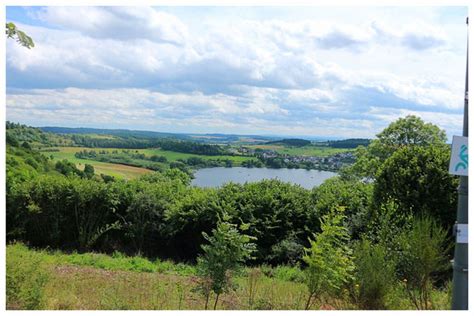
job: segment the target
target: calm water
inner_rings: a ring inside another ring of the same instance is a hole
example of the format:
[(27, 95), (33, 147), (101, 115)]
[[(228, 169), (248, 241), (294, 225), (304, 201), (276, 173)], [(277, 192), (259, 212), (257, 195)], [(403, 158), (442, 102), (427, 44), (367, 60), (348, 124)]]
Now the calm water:
[(313, 170), (297, 169), (281, 169), (259, 168), (252, 168), (234, 167), (230, 168), (220, 167), (214, 168), (206, 168), (197, 170), (194, 174), (195, 178), (192, 182), (192, 185), (203, 187), (216, 187), (231, 181), (235, 183), (255, 182), (264, 179), (271, 179), (275, 178), (287, 182), (298, 184), (305, 188), (310, 189), (321, 184), (327, 179), (337, 175), (333, 172)]

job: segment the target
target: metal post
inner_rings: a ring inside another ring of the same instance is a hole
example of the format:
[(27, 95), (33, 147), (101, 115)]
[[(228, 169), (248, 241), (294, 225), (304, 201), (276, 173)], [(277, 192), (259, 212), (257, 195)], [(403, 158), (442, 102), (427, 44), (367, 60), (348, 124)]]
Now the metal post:
[[(452, 308), (454, 310), (468, 310), (468, 243), (456, 243), (455, 246), (454, 262), (453, 267), (453, 285)], [(458, 197), (457, 220), (457, 224), (468, 224), (468, 176), (460, 176), (460, 185), (458, 189)], [(464, 111), (463, 130), (463, 136), (468, 137), (468, 46), (467, 48), (466, 72), (465, 87)], [(465, 22), (468, 26), (468, 17)]]

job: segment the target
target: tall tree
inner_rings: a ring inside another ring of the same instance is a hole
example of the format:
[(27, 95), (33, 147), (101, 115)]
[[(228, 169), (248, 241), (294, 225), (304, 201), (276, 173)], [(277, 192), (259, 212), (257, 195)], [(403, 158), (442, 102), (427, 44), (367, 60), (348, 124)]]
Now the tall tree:
[(458, 180), (448, 172), (450, 153), (447, 145), (441, 146), (431, 146), (422, 147), (418, 146), (401, 148), (384, 162), (376, 176), (374, 187), (374, 201), (375, 209), (381, 209), (382, 205), (392, 201), (396, 204), (399, 211), (405, 214), (421, 215), (423, 213), (431, 215), (446, 227), (451, 225), (455, 221), (456, 209), (456, 201)]
[(374, 178), (381, 165), (396, 151), (400, 148), (408, 146), (428, 146), (432, 145), (436, 146), (446, 144), (447, 138), (445, 132), (435, 125), (430, 123), (426, 123), (417, 116), (409, 115), (404, 118), (400, 118), (396, 121), (392, 123), (380, 133), (376, 135), (376, 139), (372, 140), (368, 147), (358, 147), (356, 154), (357, 159), (355, 164), (345, 171), (363, 177)]

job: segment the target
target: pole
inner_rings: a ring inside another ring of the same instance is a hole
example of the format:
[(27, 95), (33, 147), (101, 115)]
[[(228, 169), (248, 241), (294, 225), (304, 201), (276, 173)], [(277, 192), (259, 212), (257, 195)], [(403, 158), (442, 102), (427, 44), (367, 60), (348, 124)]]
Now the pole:
[[(453, 285), (452, 310), (468, 310), (468, 243), (457, 243), (456, 241), (455, 248), (453, 271)], [(458, 197), (457, 220), (457, 224), (468, 224), (468, 176), (460, 176), (460, 185), (458, 189)], [(464, 113), (463, 126), (463, 136), (468, 137), (468, 42), (467, 44), (466, 74), (465, 83)], [(468, 17), (465, 22), (468, 26)]]

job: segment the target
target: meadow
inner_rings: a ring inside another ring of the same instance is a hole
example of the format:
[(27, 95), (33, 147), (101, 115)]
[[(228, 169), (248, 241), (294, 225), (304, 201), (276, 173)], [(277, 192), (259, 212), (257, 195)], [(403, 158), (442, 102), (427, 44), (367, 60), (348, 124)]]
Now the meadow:
[[(178, 310), (185, 309), (200, 310), (204, 309), (204, 298), (196, 290), (198, 283), (195, 266), (169, 261), (151, 260), (140, 257), (129, 257), (116, 253), (111, 256), (102, 254), (88, 253), (80, 254), (76, 253), (66, 254), (59, 251), (33, 250), (21, 244), (12, 244), (7, 246), (7, 309), (35, 308), (60, 310)], [(272, 267), (263, 265), (256, 267), (247, 267), (234, 278), (234, 289), (222, 295), (216, 309), (231, 310), (303, 310), (307, 295), (306, 285), (302, 282), (304, 273), (297, 267), (283, 266)], [(349, 292), (345, 291), (337, 297), (324, 297), (319, 304), (314, 304), (313, 309), (334, 309), (351, 310), (358, 309), (357, 303), (352, 300)], [(394, 310), (414, 309), (404, 290), (404, 283), (400, 280), (387, 297), (387, 308)], [(445, 289), (433, 291), (433, 309), (449, 309), (450, 299), (450, 283)]]
[[(47, 156), (52, 156), (55, 161), (67, 159), (69, 161), (75, 164), (78, 168), (82, 170), (85, 164), (91, 164), (94, 168), (97, 175), (101, 173), (119, 178), (132, 179), (136, 178), (153, 171), (143, 168), (142, 168), (120, 164), (101, 162), (88, 159), (77, 158), (74, 154), (82, 150), (111, 151), (116, 150), (120, 152), (124, 149), (116, 148), (98, 148), (76, 147), (54, 147), (42, 151), (43, 154)], [(169, 151), (158, 149), (133, 149), (129, 152), (142, 153), (148, 156), (156, 155), (165, 157), (170, 162), (176, 161), (179, 159), (187, 159), (193, 157), (198, 157), (207, 160), (213, 159), (232, 160), (235, 166), (239, 166), (243, 162), (252, 158), (250, 157), (218, 155), (220, 156), (200, 155)]]
[(260, 149), (273, 150), (281, 154), (287, 154), (293, 156), (307, 156), (326, 157), (340, 153), (345, 152), (352, 151), (355, 149), (341, 148), (335, 148), (323, 146), (311, 146), (295, 147), (291, 147), (280, 145), (274, 145), (268, 144), (270, 145), (252, 145), (246, 146), (253, 149)]
[[(79, 151), (85, 149), (89, 149), (84, 147), (60, 147), (56, 148), (50, 148), (46, 151), (41, 151), (44, 155), (49, 157), (52, 156), (54, 161), (63, 160), (65, 159), (75, 164), (79, 170), (83, 170), (86, 163), (93, 166), (96, 174), (101, 174), (101, 173), (119, 178), (130, 179), (137, 178), (152, 171), (147, 169), (119, 164), (110, 163), (95, 161), (87, 159), (83, 159), (75, 157), (75, 153)], [(53, 150), (59, 150), (57, 151), (51, 151)]]

